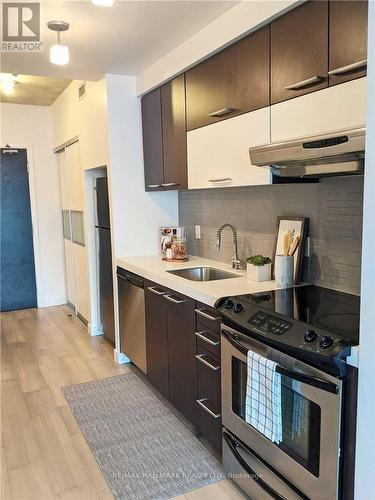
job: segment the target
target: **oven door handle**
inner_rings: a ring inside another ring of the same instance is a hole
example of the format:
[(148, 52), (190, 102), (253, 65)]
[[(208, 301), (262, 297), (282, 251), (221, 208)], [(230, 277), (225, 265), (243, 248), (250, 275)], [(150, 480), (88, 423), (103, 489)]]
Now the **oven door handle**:
[(223, 433), (223, 437), (230, 450), (234, 456), (241, 466), (250, 477), (252, 479), (257, 483), (259, 487), (263, 489), (269, 495), (276, 500), (287, 500), (279, 494), (272, 488), (263, 480), (257, 474), (246, 462), (237, 450), (236, 448), (241, 445), (236, 441), (224, 430)]
[[(336, 384), (321, 379), (313, 376), (307, 375), (297, 371), (277, 365), (276, 371), (280, 374), (288, 377), (292, 379), (322, 390), (335, 394), (338, 394), (339, 388)], [(237, 340), (235, 336), (226, 330), (223, 329), (222, 332), (223, 336), (239, 351), (246, 356), (249, 349), (247, 348)]]

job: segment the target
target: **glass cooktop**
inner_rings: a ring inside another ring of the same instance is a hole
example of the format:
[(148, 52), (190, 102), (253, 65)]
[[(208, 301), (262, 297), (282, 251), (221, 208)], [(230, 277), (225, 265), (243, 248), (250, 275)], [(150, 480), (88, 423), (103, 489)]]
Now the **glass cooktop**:
[(257, 305), (264, 309), (281, 314), (295, 320), (304, 322), (310, 326), (323, 329), (331, 333), (345, 338), (355, 345), (359, 343), (359, 325), (360, 297), (355, 295), (349, 294), (311, 285), (307, 285), (298, 287), (246, 295), (241, 296), (242, 302), (247, 302), (253, 305)]

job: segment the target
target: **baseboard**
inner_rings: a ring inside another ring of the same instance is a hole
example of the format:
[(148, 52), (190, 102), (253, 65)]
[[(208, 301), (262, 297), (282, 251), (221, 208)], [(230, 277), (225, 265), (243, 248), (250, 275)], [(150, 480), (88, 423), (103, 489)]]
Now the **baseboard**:
[(89, 335), (92, 336), (94, 336), (103, 335), (103, 331), (101, 326), (99, 325), (93, 325), (89, 323), (88, 323), (87, 327)]
[(78, 311), (77, 312), (77, 317), (86, 325), (84, 326), (88, 326), (88, 322), (84, 316)]
[(130, 362), (129, 358), (122, 353), (120, 352), (116, 349), (114, 349), (114, 359), (117, 364), (121, 364), (130, 363)]
[(54, 306), (65, 305), (67, 302), (65, 295), (64, 297), (51, 297), (45, 298), (39, 301), (38, 302), (38, 308), (50, 307)]

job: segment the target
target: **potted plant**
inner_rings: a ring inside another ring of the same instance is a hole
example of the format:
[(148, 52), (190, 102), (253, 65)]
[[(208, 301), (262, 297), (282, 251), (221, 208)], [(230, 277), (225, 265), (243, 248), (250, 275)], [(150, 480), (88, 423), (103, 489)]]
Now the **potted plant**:
[(263, 281), (267, 281), (271, 279), (271, 260), (269, 257), (265, 257), (261, 255), (255, 255), (247, 258), (247, 278), (251, 280), (259, 282)]

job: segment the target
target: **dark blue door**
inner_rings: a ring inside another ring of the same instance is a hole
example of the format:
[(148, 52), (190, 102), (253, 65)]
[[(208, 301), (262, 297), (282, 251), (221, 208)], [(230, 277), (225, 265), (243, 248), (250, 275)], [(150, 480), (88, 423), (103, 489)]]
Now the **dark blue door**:
[(1, 206), (1, 253), (0, 280), (1, 284), (0, 295), (1, 303), (0, 307), (1, 311), (29, 308), (37, 306), (35, 270), (31, 213), (28, 175), (27, 168), (27, 155), (25, 149), (19, 149), (17, 154), (8, 154), (5, 149), (1, 149), (0, 164), (1, 196), (0, 200)]

